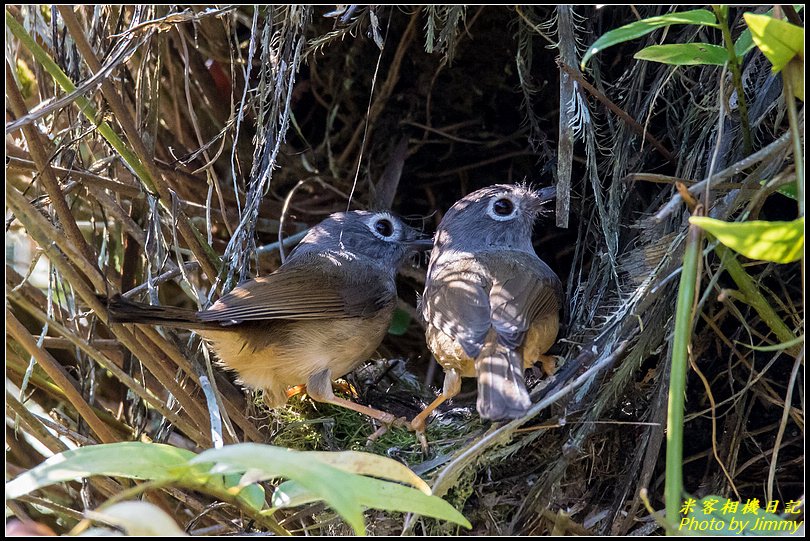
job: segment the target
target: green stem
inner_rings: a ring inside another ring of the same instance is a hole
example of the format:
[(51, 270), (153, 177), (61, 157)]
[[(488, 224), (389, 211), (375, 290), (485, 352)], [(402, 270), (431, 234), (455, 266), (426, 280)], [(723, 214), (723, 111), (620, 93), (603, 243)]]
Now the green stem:
[(728, 54), (729, 66), (732, 73), (733, 81), (737, 94), (741, 121), (744, 149), (745, 155), (751, 154), (753, 148), (752, 139), (747, 106), (742, 80), (742, 73), (738, 57), (737, 57), (733, 41), (727, 19), (727, 7), (725, 10), (720, 6), (712, 6), (718, 20), (719, 26), (722, 32), (724, 44)]
[[(745, 300), (757, 313), (778, 338), (781, 343), (790, 342), (796, 340), (796, 336), (788, 327), (762, 294), (757, 285), (738, 260), (735, 253), (727, 247), (718, 243), (714, 250), (720, 256), (722, 265), (732, 278), (740, 292), (744, 295)], [(798, 345), (785, 350), (794, 355), (798, 354), (799, 349)]]
[[(689, 350), (693, 325), (693, 309), (698, 283), (698, 271), (702, 240), (701, 229), (690, 224), (685, 250), (676, 306), (675, 327), (673, 342), (668, 406), (665, 489), (666, 521), (669, 525), (679, 524), (683, 490), (683, 477), (682, 472), (684, 404)], [(670, 527), (667, 533), (671, 535), (678, 532)]]

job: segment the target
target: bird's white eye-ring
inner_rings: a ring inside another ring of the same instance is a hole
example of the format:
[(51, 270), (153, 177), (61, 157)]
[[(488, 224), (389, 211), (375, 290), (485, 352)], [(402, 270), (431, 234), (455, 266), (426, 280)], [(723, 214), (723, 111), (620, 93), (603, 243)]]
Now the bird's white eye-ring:
[(380, 213), (373, 217), (368, 224), (369, 228), (376, 237), (384, 241), (393, 241), (398, 239), (401, 232), (401, 228), (399, 222), (394, 217), (387, 213)]
[(514, 219), (517, 214), (516, 212), (517, 206), (511, 196), (505, 194), (501, 194), (491, 198), (489, 205), (487, 209), (487, 214), (492, 218), (498, 221), (505, 221)]

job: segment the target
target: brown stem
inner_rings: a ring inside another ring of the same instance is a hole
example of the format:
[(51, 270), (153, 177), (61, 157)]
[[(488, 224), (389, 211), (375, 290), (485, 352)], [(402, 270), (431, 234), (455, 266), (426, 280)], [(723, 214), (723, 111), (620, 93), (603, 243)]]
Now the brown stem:
[(67, 399), (103, 443), (113, 443), (121, 440), (97, 416), (78, 390), (78, 384), (48, 352), (39, 348), (27, 330), (7, 308), (6, 313), (6, 327), (8, 332), (29, 354), (33, 356), (48, 375), (64, 392)]
[[(9, 206), (21, 221), (30, 235), (42, 248), (51, 262), (71, 285), (84, 303), (103, 319), (108, 320), (106, 308), (98, 298), (93, 290), (84, 282), (74, 266), (63, 255), (59, 241), (61, 237), (56, 229), (47, 219), (34, 209), (16, 189), (7, 185), (6, 194)], [(180, 389), (173, 374), (164, 373), (164, 368), (156, 364), (153, 354), (127, 329), (122, 325), (117, 325), (110, 328), (121, 342), (160, 380), (161, 384), (176, 396), (181, 406), (185, 408), (195, 423), (204, 423), (207, 418), (203, 410)], [(210, 445), (210, 438), (201, 429), (197, 434), (186, 434), (203, 447)], [(163, 340), (156, 345), (158, 351), (165, 351), (174, 348), (167, 341)], [(73, 250), (64, 252), (74, 264), (78, 256)], [(70, 250), (71, 243), (62, 243)], [(99, 290), (104, 291), (106, 286), (102, 285)], [(56, 245), (49, 239), (57, 239)]]
[[(95, 283), (102, 281), (101, 274), (95, 263), (96, 256), (81, 234), (58, 182), (53, 172), (48, 165), (49, 158), (38, 132), (34, 125), (30, 124), (22, 127), (31, 155), (38, 171), (43, 185), (55, 210), (59, 222), (64, 230), (65, 235), (70, 241), (81, 253), (85, 261), (82, 266), (89, 279)], [(23, 98), (16, 84), (10, 65), (6, 61), (6, 89), (8, 101), (14, 115), (18, 118), (28, 115), (28, 111)]]

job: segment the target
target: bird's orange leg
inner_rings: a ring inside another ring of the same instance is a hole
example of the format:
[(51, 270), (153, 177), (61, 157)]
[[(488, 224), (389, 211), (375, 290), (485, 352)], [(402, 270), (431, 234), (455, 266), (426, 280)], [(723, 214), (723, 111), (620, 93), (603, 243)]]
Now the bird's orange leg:
[(301, 384), (303, 385), (298, 385), (291, 387), (286, 390), (286, 395), (288, 399), (292, 397), (305, 391), (306, 389), (306, 385)]
[(346, 399), (335, 396), (332, 388), (331, 371), (327, 369), (313, 375), (309, 378), (306, 386), (308, 395), (314, 400), (318, 402), (329, 403), (355, 411), (368, 416), (379, 421), (385, 425), (389, 426), (397, 424), (406, 424), (404, 420), (386, 412), (358, 404)]
[(461, 388), (461, 377), (457, 370), (451, 369), (445, 372), (445, 375), (442, 393), (429, 405), (410, 422), (410, 428), (415, 431), (424, 451), (427, 452), (427, 441), (425, 433), (426, 420), (440, 405), (458, 394)]
[(549, 355), (540, 355), (538, 360), (540, 363), (543, 371), (547, 376), (551, 376), (555, 374), (557, 370), (556, 361), (556, 357)]

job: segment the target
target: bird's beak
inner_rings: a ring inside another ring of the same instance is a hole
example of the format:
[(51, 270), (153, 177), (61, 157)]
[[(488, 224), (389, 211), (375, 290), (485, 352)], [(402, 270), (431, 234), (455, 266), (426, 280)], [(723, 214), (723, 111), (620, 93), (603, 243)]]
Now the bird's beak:
[(531, 206), (537, 211), (544, 209), (546, 204), (556, 199), (556, 186), (549, 186), (537, 190), (533, 192), (532, 204)]
[(419, 251), (426, 250), (433, 247), (433, 238), (426, 238), (422, 239), (417, 239), (404, 241), (403, 244), (409, 248), (415, 251)]

